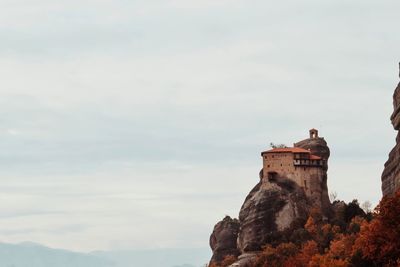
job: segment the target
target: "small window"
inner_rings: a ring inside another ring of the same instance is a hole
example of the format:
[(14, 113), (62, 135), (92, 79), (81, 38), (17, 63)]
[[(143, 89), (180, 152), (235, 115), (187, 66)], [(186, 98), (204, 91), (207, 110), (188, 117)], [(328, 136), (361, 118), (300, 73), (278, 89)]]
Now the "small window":
[(271, 181), (275, 181), (277, 177), (277, 173), (275, 172), (268, 172), (268, 180)]

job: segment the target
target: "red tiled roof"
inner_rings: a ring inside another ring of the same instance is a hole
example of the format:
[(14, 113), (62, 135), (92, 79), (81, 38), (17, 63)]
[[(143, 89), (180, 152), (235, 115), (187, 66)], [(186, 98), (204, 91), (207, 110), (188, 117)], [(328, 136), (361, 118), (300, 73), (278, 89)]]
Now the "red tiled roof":
[(313, 160), (321, 160), (322, 158), (318, 156), (314, 155), (310, 155), (310, 159)]
[(296, 147), (289, 147), (285, 148), (276, 148), (266, 151), (262, 152), (262, 154), (267, 153), (310, 153), (310, 151), (302, 148)]

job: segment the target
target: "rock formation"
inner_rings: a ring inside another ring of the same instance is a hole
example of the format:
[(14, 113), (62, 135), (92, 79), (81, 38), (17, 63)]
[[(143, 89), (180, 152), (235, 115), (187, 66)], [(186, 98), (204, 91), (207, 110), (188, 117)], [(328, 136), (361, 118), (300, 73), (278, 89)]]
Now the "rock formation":
[(248, 195), (240, 211), (239, 217), (240, 225), (240, 231), (238, 237), (238, 248), (241, 253), (256, 251), (261, 250), (262, 246), (272, 242), (278, 238), (279, 232), (289, 228), (295, 223), (300, 221), (304, 223), (307, 218), (309, 209), (312, 207), (308, 202), (304, 192), (296, 183), (283, 177), (278, 177), (273, 183), (267, 183), (260, 181)]
[(327, 162), (329, 158), (330, 152), (326, 142), (323, 138), (318, 137), (318, 131), (313, 128), (310, 132), (310, 138), (296, 143), (294, 148), (286, 148), (263, 152), (263, 168), (260, 172), (260, 181), (251, 191), (246, 198), (239, 214), (239, 221), (228, 217), (217, 223), (210, 238), (210, 244), (213, 251), (213, 255), (210, 263), (219, 263), (228, 255), (239, 256), (238, 261), (231, 266), (243, 267), (252, 266), (251, 261), (265, 244), (276, 244), (289, 237), (298, 229), (303, 227), (313, 207), (320, 208), (326, 217), (330, 216), (331, 206), (328, 195), (327, 180)]
[[(400, 133), (398, 133), (396, 140), (396, 146), (392, 150), (389, 155), (389, 160), (385, 163), (385, 167), (382, 176), (382, 191), (383, 195), (390, 195), (400, 188), (400, 164), (397, 163), (400, 161)], [(395, 130), (400, 131), (400, 82), (394, 92), (393, 101), (394, 111), (391, 117), (391, 121), (393, 125)]]
[(310, 150), (313, 155), (316, 155), (326, 160), (328, 160), (330, 156), (330, 150), (324, 138), (320, 137), (315, 137), (317, 138), (309, 138), (296, 143), (293, 145), (296, 147), (304, 148), (305, 149)]
[(212, 257), (211, 262), (219, 262), (223, 260), (227, 256), (231, 255), (236, 256), (240, 254), (237, 248), (237, 239), (240, 225), (238, 220), (230, 217), (226, 216), (223, 220), (217, 223), (214, 228), (213, 232), (210, 237), (210, 246), (213, 252), (213, 256)]
[[(316, 131), (317, 135), (315, 138), (309, 138), (301, 141), (294, 144), (295, 147), (299, 147), (305, 149), (310, 150), (313, 155), (316, 155), (322, 158), (328, 162), (330, 155), (330, 150), (324, 138), (318, 137), (318, 133), (314, 128), (310, 131)], [(321, 188), (321, 195), (320, 199), (321, 203), (321, 208), (324, 212), (328, 218), (331, 214), (331, 204), (329, 198), (328, 188), (327, 183), (327, 176), (328, 164), (326, 164), (325, 168), (325, 172), (321, 177), (316, 178), (321, 180), (319, 181), (319, 185)]]

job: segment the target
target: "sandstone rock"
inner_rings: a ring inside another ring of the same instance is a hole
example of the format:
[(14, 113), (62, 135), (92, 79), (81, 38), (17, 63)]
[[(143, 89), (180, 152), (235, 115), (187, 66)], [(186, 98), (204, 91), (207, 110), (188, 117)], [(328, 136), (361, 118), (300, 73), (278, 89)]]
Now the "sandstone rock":
[(326, 160), (328, 160), (330, 156), (330, 150), (324, 138), (319, 137), (317, 138), (309, 138), (301, 141), (294, 144), (295, 147), (299, 147), (305, 149), (310, 150), (312, 154), (320, 157)]
[(269, 183), (261, 182), (254, 187), (247, 197), (240, 211), (239, 219), (240, 223), (240, 230), (238, 238), (238, 248), (242, 253), (249, 252), (260, 251), (265, 244), (269, 243), (279, 236), (279, 232), (289, 228), (295, 222), (300, 220), (305, 221), (308, 215), (311, 206), (306, 197), (303, 190), (294, 182), (283, 177), (278, 177), (274, 183)]
[[(310, 150), (313, 155), (316, 155), (322, 158), (328, 162), (330, 155), (330, 150), (325, 139), (320, 137), (310, 138), (301, 141), (294, 144), (295, 147), (299, 147), (305, 149)], [(326, 217), (330, 217), (332, 214), (331, 204), (329, 198), (328, 188), (327, 183), (327, 172), (321, 177), (317, 177), (322, 180), (318, 182), (320, 189), (320, 193), (321, 209)], [(328, 168), (328, 164), (326, 164), (326, 172)]]
[[(396, 139), (396, 146), (392, 150), (389, 155), (389, 159), (385, 164), (384, 170), (382, 174), (382, 191), (383, 195), (391, 195), (395, 193), (400, 187), (400, 163), (399, 165), (400, 159), (400, 132)], [(394, 111), (391, 117), (391, 120), (395, 130), (400, 130), (400, 82), (394, 92), (393, 99), (393, 103)]]
[(245, 253), (239, 256), (237, 261), (228, 267), (252, 267), (254, 266), (254, 262), (257, 256), (257, 253)]
[(239, 221), (228, 216), (226, 216), (223, 220), (217, 223), (214, 228), (213, 232), (210, 237), (210, 246), (213, 252), (213, 255), (210, 262), (219, 262), (223, 260), (226, 256), (230, 255), (239, 256), (239, 251), (237, 248), (237, 240), (240, 224), (239, 226)]
[[(246, 198), (241, 208), (238, 221), (227, 217), (216, 225), (210, 239), (210, 244), (213, 251), (213, 256), (211, 262), (220, 262), (228, 255), (239, 256), (238, 260), (231, 267), (242, 267), (253, 266), (252, 262), (262, 247), (268, 244), (275, 245), (288, 240), (295, 240), (301, 232), (307, 219), (312, 208), (316, 207), (320, 209), (327, 219), (331, 218), (332, 209), (328, 194), (327, 181), (327, 162), (330, 155), (330, 151), (325, 140), (319, 137), (317, 129), (310, 129), (310, 138), (299, 142), (293, 145), (304, 149), (284, 148), (288, 151), (275, 152), (284, 154), (274, 154), (270, 151), (262, 152), (263, 160), (263, 169), (259, 172), (260, 181), (251, 191)], [(296, 157), (295, 153), (300, 153), (303, 158)], [(263, 153), (272, 153), (265, 156)]]

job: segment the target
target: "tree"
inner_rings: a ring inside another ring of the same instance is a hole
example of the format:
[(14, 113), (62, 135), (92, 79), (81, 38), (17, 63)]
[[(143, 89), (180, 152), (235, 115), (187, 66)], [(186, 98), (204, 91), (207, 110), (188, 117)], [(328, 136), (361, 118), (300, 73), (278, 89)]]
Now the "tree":
[(337, 200), (337, 197), (338, 195), (336, 191), (333, 192), (332, 191), (329, 195), (329, 198), (331, 202), (333, 202)]
[(286, 148), (288, 147), (284, 144), (276, 144), (271, 142), (270, 145), (270, 147), (275, 149), (276, 148)]
[(270, 245), (265, 246), (262, 252), (260, 253), (255, 262), (255, 267), (267, 267), (272, 266), (279, 267), (277, 266), (286, 267), (292, 267), (290, 259), (298, 253), (299, 249), (295, 244), (291, 243), (282, 243), (275, 248)]
[(360, 234), (355, 245), (354, 250), (362, 253), (362, 257), (373, 262), (378, 266), (397, 266), (400, 262), (400, 190), (393, 196), (385, 196), (381, 201), (375, 210), (375, 218), (370, 223), (364, 222), (361, 226)]
[(352, 222), (351, 221), (352, 219), (357, 216), (365, 217), (366, 215), (365, 213), (360, 207), (357, 199), (354, 199), (352, 202), (348, 203), (348, 204), (346, 207), (344, 216), (346, 217), (344, 219), (346, 223)]
[(371, 208), (372, 204), (368, 201), (364, 201), (361, 206), (361, 207), (364, 211), (365, 213), (369, 213), (371, 212)]
[(225, 267), (230, 265), (234, 263), (237, 259), (237, 257), (233, 255), (229, 255), (227, 256), (223, 259), (223, 260), (220, 265), (221, 267)]

